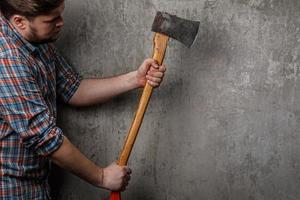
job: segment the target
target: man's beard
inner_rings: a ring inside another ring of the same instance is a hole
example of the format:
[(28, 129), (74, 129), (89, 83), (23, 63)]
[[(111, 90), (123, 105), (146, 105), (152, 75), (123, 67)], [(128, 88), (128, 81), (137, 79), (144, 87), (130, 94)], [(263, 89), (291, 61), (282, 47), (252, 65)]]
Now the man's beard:
[(37, 30), (34, 28), (30, 26), (30, 34), (29, 32), (30, 42), (32, 42), (34, 44), (40, 44), (51, 43), (55, 42), (58, 38), (58, 37), (59, 36), (55, 35), (56, 37), (53, 36), (45, 39), (38, 39)]

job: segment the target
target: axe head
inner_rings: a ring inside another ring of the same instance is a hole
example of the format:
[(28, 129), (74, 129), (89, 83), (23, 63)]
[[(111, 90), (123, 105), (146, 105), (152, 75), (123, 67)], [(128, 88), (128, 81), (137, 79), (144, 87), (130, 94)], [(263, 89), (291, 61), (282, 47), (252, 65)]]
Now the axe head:
[(169, 14), (165, 12), (157, 12), (157, 13), (152, 26), (152, 31), (155, 32), (161, 33), (177, 40), (185, 45), (185, 46), (190, 47), (194, 42), (197, 36), (200, 23), (200, 22), (183, 19), (178, 17), (174, 15)]

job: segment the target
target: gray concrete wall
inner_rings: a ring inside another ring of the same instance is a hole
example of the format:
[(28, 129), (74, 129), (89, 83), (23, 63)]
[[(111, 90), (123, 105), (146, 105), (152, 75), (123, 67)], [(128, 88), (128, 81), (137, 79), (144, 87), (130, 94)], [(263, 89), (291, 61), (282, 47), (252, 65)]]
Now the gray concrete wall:
[[(188, 19), (201, 21), (200, 37), (192, 48), (188, 49), (174, 41), (170, 41), (165, 61), (168, 69), (164, 82), (154, 93), (129, 162), (134, 173), (129, 188), (123, 195), (124, 199), (139, 200), (300, 200), (300, 194), (300, 13), (300, 0), (110, 0), (66, 0), (65, 29), (57, 45), (65, 57), (83, 77), (106, 77), (134, 70), (152, 51), (152, 34), (150, 29), (156, 10), (166, 11)], [(62, 106), (58, 122), (65, 133), (81, 151), (97, 164), (104, 166), (117, 159), (136, 109), (141, 90), (137, 90), (123, 95), (105, 104), (89, 108), (73, 108)], [(54, 190), (58, 199), (90, 199), (107, 199), (109, 192), (98, 189), (65, 172), (56, 171)]]

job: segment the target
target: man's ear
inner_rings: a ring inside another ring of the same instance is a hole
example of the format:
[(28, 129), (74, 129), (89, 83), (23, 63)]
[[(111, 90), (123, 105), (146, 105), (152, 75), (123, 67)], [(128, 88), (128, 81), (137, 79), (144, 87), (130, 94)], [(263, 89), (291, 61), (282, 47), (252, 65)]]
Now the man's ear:
[(18, 15), (13, 15), (10, 20), (13, 25), (19, 29), (24, 30), (27, 28), (28, 22), (28, 18), (27, 20), (24, 16)]

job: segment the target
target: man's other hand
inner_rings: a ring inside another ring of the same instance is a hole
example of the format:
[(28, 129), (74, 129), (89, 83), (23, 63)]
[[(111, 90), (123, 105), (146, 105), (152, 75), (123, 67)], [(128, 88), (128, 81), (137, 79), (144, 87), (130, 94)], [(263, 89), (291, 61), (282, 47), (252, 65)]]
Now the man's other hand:
[(120, 166), (115, 163), (113, 163), (107, 167), (103, 169), (102, 186), (104, 188), (108, 189), (112, 191), (124, 191), (129, 183), (131, 171), (131, 169), (126, 166)]
[(152, 87), (158, 87), (162, 81), (165, 73), (166, 69), (165, 65), (163, 65), (159, 66), (155, 60), (151, 58), (145, 60), (144, 61), (139, 68), (138, 68), (136, 77), (137, 79), (138, 84), (143, 88), (146, 84), (147, 81)]

